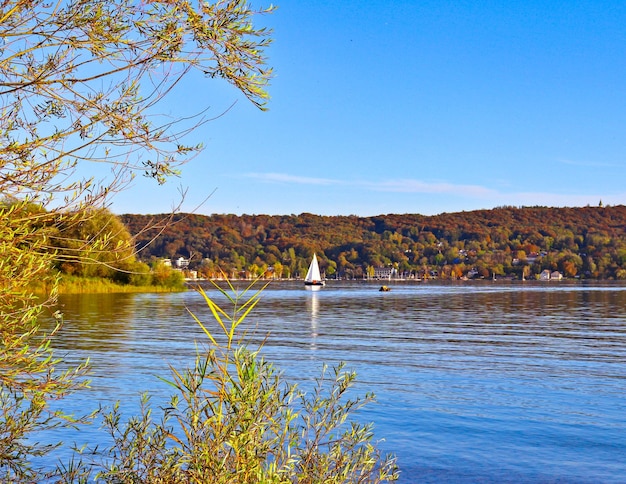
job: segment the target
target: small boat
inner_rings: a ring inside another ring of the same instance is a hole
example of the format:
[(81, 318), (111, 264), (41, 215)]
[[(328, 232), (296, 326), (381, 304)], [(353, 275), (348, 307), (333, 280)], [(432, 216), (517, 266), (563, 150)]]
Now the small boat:
[(314, 252), (313, 258), (310, 265), (304, 281), (305, 286), (324, 286), (325, 284), (321, 277), (318, 263), (317, 258)]

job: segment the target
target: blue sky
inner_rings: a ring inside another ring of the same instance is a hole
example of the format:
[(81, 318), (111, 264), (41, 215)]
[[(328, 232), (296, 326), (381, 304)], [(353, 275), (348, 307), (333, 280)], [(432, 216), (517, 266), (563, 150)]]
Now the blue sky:
[(285, 0), (261, 22), (275, 30), (268, 60), (275, 70), (268, 113), (257, 110), (231, 87), (217, 81), (195, 79), (171, 99), (172, 114), (181, 106), (209, 106), (216, 119), (202, 127), (189, 141), (205, 143), (205, 151), (184, 167), (182, 176), (160, 187), (139, 178), (129, 190), (113, 198), (112, 210), (117, 213), (163, 213), (175, 206), (181, 186), (188, 192), (181, 210), (201, 213), (358, 215), (365, 216), (393, 213), (435, 214), (510, 205), (576, 206), (626, 203), (626, 3), (598, 1), (341, 1)]

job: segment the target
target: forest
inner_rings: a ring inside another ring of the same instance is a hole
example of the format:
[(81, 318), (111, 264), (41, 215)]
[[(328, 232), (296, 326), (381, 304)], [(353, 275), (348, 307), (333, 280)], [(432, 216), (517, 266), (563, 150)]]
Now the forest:
[(601, 206), (595, 207), (563, 208), (541, 207), (509, 207), (426, 216), (415, 214), (392, 214), (369, 217), (347, 216), (320, 216), (308, 213), (296, 215), (239, 215), (225, 214), (123, 215), (119, 217), (134, 238), (138, 257), (146, 263), (161, 258), (185, 258), (199, 277), (220, 277), (222, 273), (230, 277), (302, 278), (313, 254), (317, 253), (321, 269), (328, 278), (352, 279), (375, 276), (376, 268), (391, 267), (394, 273), (403, 278), (483, 278), (496, 276), (518, 278), (536, 278), (543, 270), (558, 271), (566, 278), (626, 279), (626, 206)]

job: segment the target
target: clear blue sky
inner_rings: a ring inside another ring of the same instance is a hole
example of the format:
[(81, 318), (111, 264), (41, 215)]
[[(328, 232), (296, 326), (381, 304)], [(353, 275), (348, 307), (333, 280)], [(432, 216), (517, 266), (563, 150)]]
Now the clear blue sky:
[(182, 211), (191, 211), (209, 194), (216, 191), (197, 213), (358, 215), (365, 216), (393, 213), (434, 214), (509, 205), (577, 206), (626, 203), (626, 2), (620, 1), (361, 1), (282, 0), (276, 12), (261, 21), (274, 29), (274, 42), (268, 52), (275, 74), (270, 89), (269, 112), (259, 112), (231, 87), (214, 80), (195, 81), (171, 105), (209, 106), (216, 116), (237, 100), (231, 111), (204, 126), (191, 140), (205, 143), (205, 151), (183, 168), (183, 176), (160, 188), (144, 179), (115, 199), (112, 208), (115, 213), (160, 213), (169, 211), (177, 199), (178, 187), (189, 188)]

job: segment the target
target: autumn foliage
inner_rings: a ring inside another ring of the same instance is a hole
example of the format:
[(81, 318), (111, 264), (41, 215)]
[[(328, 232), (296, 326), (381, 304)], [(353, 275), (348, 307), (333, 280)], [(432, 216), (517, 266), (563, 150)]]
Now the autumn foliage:
[(456, 278), (465, 276), (488, 277), (494, 274), (530, 278), (544, 270), (558, 270), (566, 277), (626, 279), (626, 206), (557, 208), (541, 207), (510, 207), (426, 216), (414, 214), (395, 214), (371, 217), (299, 215), (216, 215), (176, 214), (168, 227), (142, 232), (142, 228), (160, 219), (157, 215), (122, 215), (122, 220), (135, 237), (140, 258), (146, 260), (152, 257), (183, 257), (191, 259), (190, 267), (197, 269), (201, 275), (216, 276), (221, 269), (230, 276), (239, 275), (277, 277), (301, 277), (315, 251), (327, 277), (361, 278), (372, 268), (393, 265), (403, 276)]

